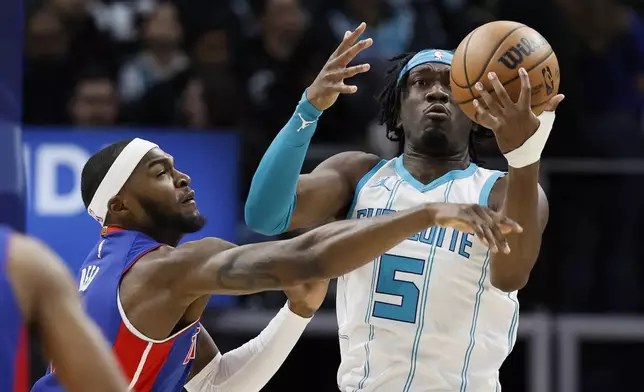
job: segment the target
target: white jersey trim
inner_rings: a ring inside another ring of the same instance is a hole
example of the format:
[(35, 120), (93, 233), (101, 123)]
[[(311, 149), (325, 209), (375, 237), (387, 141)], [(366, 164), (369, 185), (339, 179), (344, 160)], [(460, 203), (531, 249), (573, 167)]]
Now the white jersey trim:
[(370, 170), (361, 178), (357, 184), (353, 195), (353, 199), (347, 214), (347, 219), (352, 217), (356, 205), (361, 191), (365, 184), (384, 166), (390, 161), (382, 159)]
[(148, 356), (154, 344), (155, 343), (149, 342), (141, 357), (135, 373), (128, 387), (128, 391), (133, 390), (137, 383), (142, 372)]
[(494, 172), (484, 183), (480, 193), (479, 200), (479, 205), (486, 207), (488, 207), (489, 197), (494, 186), (499, 178), (503, 177), (507, 174), (503, 172)]
[[(126, 315), (121, 303), (120, 296), (120, 288), (117, 288), (117, 304), (120, 316), (123, 323), (126, 327), (128, 331), (138, 338), (149, 343), (156, 344), (161, 344), (170, 341), (184, 333), (198, 323), (199, 323), (199, 319), (195, 321), (169, 337), (162, 340), (158, 340), (152, 339), (146, 336), (135, 328), (129, 320)], [(148, 348), (152, 348), (149, 345), (146, 349), (146, 352), (149, 351)], [(146, 354), (144, 351), (144, 356)]]

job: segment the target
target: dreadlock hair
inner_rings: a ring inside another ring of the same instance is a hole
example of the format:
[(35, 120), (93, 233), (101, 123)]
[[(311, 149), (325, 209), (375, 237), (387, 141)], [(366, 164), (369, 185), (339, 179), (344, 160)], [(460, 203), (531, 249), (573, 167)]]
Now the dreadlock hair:
[[(398, 85), (397, 79), (399, 74), (417, 52), (408, 52), (395, 56), (389, 60), (395, 64), (387, 70), (385, 78), (386, 83), (384, 88), (377, 99), (380, 105), (379, 120), (380, 124), (386, 126), (386, 135), (389, 140), (399, 142), (399, 154), (403, 153), (405, 141), (403, 128), (398, 123), (403, 89), (409, 76), (406, 74)], [(479, 164), (482, 162), (476, 151), (477, 139), (477, 135), (488, 136), (484, 134), (485, 130), (474, 123), (472, 129), (469, 135), (469, 152), (472, 162)]]
[(104, 148), (92, 155), (83, 168), (81, 176), (81, 193), (84, 204), (87, 209), (98, 188), (112, 165), (123, 150), (133, 139), (129, 139), (116, 142)]

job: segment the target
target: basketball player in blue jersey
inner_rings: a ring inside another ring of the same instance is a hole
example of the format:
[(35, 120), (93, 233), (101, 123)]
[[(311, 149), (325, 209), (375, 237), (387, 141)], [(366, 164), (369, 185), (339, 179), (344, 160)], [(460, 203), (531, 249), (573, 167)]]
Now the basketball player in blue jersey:
[[(213, 237), (178, 245), (182, 237), (203, 227), (206, 220), (198, 211), (189, 177), (176, 169), (173, 158), (151, 142), (137, 138), (112, 144), (92, 156), (83, 169), (81, 184), (82, 196), (89, 214), (102, 226), (100, 238), (81, 266), (79, 279), (86, 309), (110, 342), (132, 390), (139, 392), (176, 392), (185, 387), (190, 392), (258, 392), (281, 365), (324, 298), (328, 279), (342, 275), (360, 267), (406, 238), (429, 226), (452, 227), (466, 231), (475, 229), (484, 230), (490, 243), (503, 244), (505, 235), (521, 231), (520, 226), (500, 214), (474, 204), (425, 203), (410, 210), (362, 220), (337, 222), (318, 228), (292, 240), (239, 246)], [(290, 300), (259, 336), (240, 347), (222, 355), (199, 321), (211, 293), (240, 294), (284, 289)], [(58, 365), (55, 360), (52, 367), (34, 386), (33, 391), (43, 392), (62, 391), (58, 378)]]
[(492, 130), (510, 166), (508, 174), (479, 167), (474, 161), (471, 141), (473, 124), (451, 99), (449, 71), (453, 52), (431, 49), (395, 58), (396, 64), (388, 74), (387, 85), (379, 99), (381, 107), (381, 123), (386, 125), (388, 137), (400, 143), (401, 156), (388, 161), (364, 152), (345, 152), (329, 158), (309, 174), (299, 175), (320, 114), (333, 105), (340, 93), (356, 93), (357, 87), (344, 85), (344, 80), (369, 69), (368, 64), (347, 66), (358, 53), (373, 44), (371, 39), (358, 40), (365, 30), (364, 24), (349, 32), (302, 98), (294, 114), (267, 150), (254, 176), (245, 210), (247, 225), (268, 236), (333, 220), (365, 218), (413, 208), (427, 202), (456, 203), (476, 203), (507, 215), (523, 227), (523, 234), (509, 236), (502, 244), (486, 241), (487, 228), (468, 230), (432, 227), (416, 233), (369, 264), (338, 278), (337, 309), (341, 358), (337, 381), (341, 391), (394, 391), (487, 392), (500, 391), (498, 371), (515, 343), (519, 308), (516, 292), (526, 284), (540, 249), (542, 233), (548, 218), (548, 203), (539, 183), (539, 159), (554, 121), (554, 110), (564, 96), (553, 97), (544, 113), (537, 118), (530, 109), (530, 81), (525, 70), (519, 71), (523, 91), (518, 102), (512, 102), (494, 74), (489, 76), (499, 100), (482, 90), (482, 100), (475, 102), (481, 123)]
[(60, 364), (60, 375), (63, 385), (71, 392), (101, 391), (106, 392), (126, 392), (126, 383), (100, 332), (84, 313), (71, 276), (59, 258), (39, 241), (13, 232), (8, 227), (0, 225), (0, 316), (2, 320), (0, 327), (0, 390), (4, 392), (27, 392), (30, 385), (29, 366), (28, 331), (30, 326), (36, 327), (47, 355)]

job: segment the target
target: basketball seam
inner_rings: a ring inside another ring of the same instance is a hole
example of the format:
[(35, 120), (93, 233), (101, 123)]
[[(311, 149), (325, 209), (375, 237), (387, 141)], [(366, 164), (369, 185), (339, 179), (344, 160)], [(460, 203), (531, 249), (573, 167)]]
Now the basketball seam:
[[(526, 70), (528, 73), (534, 69), (539, 66), (547, 60), (553, 55), (554, 55), (554, 50), (550, 49), (552, 50), (538, 62), (533, 65), (533, 66)], [(503, 83), (502, 82), (502, 86), (505, 86), (515, 81), (520, 78), (520, 76), (516, 76)], [(479, 97), (481, 96), (477, 97), (473, 97), (470, 99), (461, 102), (457, 102), (458, 106), (459, 105), (465, 104), (471, 102), (475, 99), (481, 98)]]
[[(466, 88), (470, 90), (472, 97), (473, 95), (471, 88), (474, 87), (470, 83), (467, 71), (467, 61), (466, 63), (467, 49), (470, 41), (474, 34), (480, 27), (472, 32), (466, 43), (463, 54), (464, 70), (467, 85), (465, 86), (458, 84), (452, 77), (452, 80), (457, 87), (462, 88)], [(521, 25), (513, 29), (505, 36), (501, 40), (494, 48), (490, 56), (486, 62), (479, 76), (474, 80), (478, 81), (482, 76), (497, 50), (509, 36), (519, 29), (524, 28), (529, 26)]]
[[(463, 55), (464, 59), (463, 59), (466, 82), (469, 86), (469, 81), (466, 70), (466, 59), (467, 49), (469, 45), (469, 42), (478, 29), (479, 29), (483, 26), (479, 26), (471, 32), (467, 39), (463, 53)], [(461, 88), (468, 88), (467, 86), (463, 86), (457, 83), (453, 76), (453, 72), (450, 72), (450, 77), (451, 81), (453, 81), (455, 85)]]
[(466, 43), (463, 54), (463, 68), (466, 81), (468, 90), (469, 90), (471, 96), (474, 97), (474, 94), (472, 90), (472, 86), (470, 84), (467, 69), (467, 60), (466, 62), (467, 54), (467, 50), (469, 46), (469, 44), (476, 31), (475, 29), (470, 35)]
[(502, 44), (513, 34), (517, 31), (523, 28), (528, 28), (524, 24), (513, 29), (505, 35), (502, 39), (491, 52), (491, 53), (487, 61), (483, 67), (480, 74), (477, 76), (476, 81), (480, 80), (488, 67), (490, 63), (495, 56), (496, 53), (499, 49)]

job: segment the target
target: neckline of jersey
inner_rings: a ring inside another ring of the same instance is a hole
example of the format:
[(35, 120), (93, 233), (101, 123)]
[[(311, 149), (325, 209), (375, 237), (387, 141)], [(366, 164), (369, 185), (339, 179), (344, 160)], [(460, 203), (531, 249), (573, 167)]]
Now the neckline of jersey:
[(474, 175), (478, 167), (475, 163), (470, 163), (468, 167), (461, 170), (457, 169), (448, 172), (428, 184), (424, 184), (422, 183), (412, 176), (404, 166), (403, 159), (403, 155), (400, 155), (395, 162), (395, 168), (399, 176), (419, 191), (423, 193), (436, 188), (448, 182), (453, 180), (466, 178)]
[(109, 226), (103, 226), (101, 230), (101, 236), (106, 236), (113, 233), (123, 231), (125, 231), (125, 229), (121, 227), (115, 226), (111, 226), (107, 225)]

